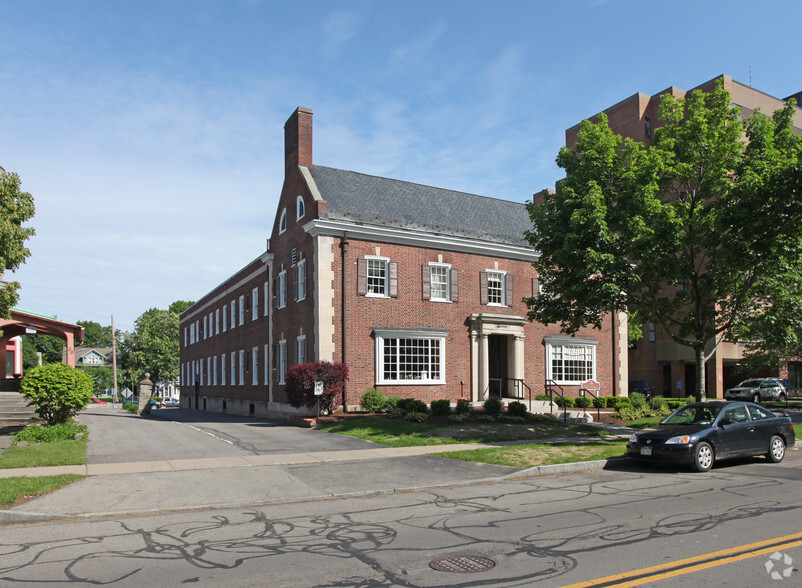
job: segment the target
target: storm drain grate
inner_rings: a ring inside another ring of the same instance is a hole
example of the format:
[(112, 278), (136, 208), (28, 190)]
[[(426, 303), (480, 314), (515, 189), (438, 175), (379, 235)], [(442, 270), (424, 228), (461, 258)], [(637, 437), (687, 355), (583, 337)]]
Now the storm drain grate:
[(437, 571), (457, 573), (472, 573), (485, 571), (494, 568), (496, 564), (492, 559), (486, 557), (471, 555), (459, 555), (457, 556), (448, 556), (435, 559), (429, 562), (429, 566), (433, 569)]

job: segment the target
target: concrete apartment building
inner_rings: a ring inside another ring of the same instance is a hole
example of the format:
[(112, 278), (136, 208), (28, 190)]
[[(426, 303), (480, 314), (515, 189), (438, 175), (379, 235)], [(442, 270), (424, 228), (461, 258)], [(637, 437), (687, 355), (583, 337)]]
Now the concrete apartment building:
[(180, 317), (182, 407), (259, 416), (289, 415), (295, 412), (286, 401), (284, 379), (291, 365), (319, 360), (345, 363), (351, 371), (342, 402), (347, 410), (356, 407), (365, 390), (374, 386), (388, 394), (425, 400), (466, 398), (478, 404), (492, 394), (507, 399), (526, 399), (544, 391), (547, 379), (556, 382), (569, 395), (576, 396), (583, 381), (598, 380), (603, 395), (627, 394), (626, 324), (624, 315), (606, 316), (601, 330), (587, 329), (572, 337), (561, 334), (558, 326), (529, 323), (523, 298), (538, 294), (538, 280), (532, 263), (538, 256), (522, 235), (531, 226), (524, 204), (314, 165), (312, 157), (312, 110), (299, 107), (285, 124), (285, 178), (267, 250), (199, 300)]
[[(685, 397), (694, 391), (696, 376), (692, 350), (675, 342), (666, 334), (660, 332), (652, 322), (644, 326), (644, 336), (629, 352), (629, 380), (646, 379), (657, 394), (676, 397)], [(661, 125), (657, 114), (661, 98), (665, 93), (681, 98), (690, 92), (672, 86), (652, 96), (639, 92), (604, 110), (612, 132), (651, 145), (654, 129)], [(738, 383), (745, 376), (772, 375), (790, 379), (791, 388), (802, 388), (802, 361), (788, 361), (771, 374), (742, 374), (738, 364), (743, 355), (743, 345), (724, 341), (706, 363), (706, 390), (709, 397), (723, 398), (724, 391)], [(802, 92), (783, 99), (779, 99), (736, 81), (727, 75), (721, 75), (693, 88), (711, 92), (719, 80), (730, 94), (733, 104), (741, 107), (742, 118), (748, 118), (759, 108), (761, 112), (768, 115), (782, 107), (792, 98), (800, 100)], [(580, 128), (578, 124), (566, 130), (566, 145), (571, 148), (575, 146)], [(802, 134), (802, 109), (796, 107), (794, 118), (794, 131)]]

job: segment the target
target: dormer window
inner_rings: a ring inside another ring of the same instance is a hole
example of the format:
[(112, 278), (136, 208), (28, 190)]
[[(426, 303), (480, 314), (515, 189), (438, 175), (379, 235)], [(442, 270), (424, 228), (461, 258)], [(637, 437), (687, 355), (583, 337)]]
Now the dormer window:
[(305, 213), (305, 206), (304, 202), (303, 197), (299, 195), (296, 202), (296, 219), (299, 220), (304, 217)]
[(280, 219), (279, 222), (279, 234), (283, 234), (286, 230), (287, 226), (286, 209), (283, 209), (281, 213)]

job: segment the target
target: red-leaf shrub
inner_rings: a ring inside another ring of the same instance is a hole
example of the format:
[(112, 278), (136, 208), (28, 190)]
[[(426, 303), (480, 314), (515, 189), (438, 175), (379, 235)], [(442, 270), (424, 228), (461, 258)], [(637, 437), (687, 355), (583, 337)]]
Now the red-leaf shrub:
[[(311, 407), (319, 400), (321, 410), (330, 413), (340, 403), (344, 383), (348, 378), (348, 368), (345, 364), (322, 361), (294, 365), (289, 369), (286, 376), (286, 391), (289, 402), (293, 407), (298, 408), (302, 406)], [(323, 396), (314, 396), (314, 386), (316, 381), (323, 381)]]

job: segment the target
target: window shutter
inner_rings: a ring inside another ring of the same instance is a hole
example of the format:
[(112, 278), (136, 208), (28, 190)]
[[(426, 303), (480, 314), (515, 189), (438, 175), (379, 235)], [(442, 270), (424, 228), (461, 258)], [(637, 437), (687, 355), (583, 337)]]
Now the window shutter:
[(486, 271), (480, 271), (480, 303), (484, 305), (488, 304), (488, 276)]
[(431, 271), (429, 265), (425, 265), (421, 267), (422, 299), (425, 300), (431, 300)]
[(389, 296), (397, 299), (398, 293), (398, 266), (397, 262), (391, 262), (388, 264), (389, 268)]
[(450, 298), (452, 302), (459, 302), (459, 286), (458, 269), (451, 269), (450, 274), (450, 285), (451, 287)]
[(357, 294), (363, 296), (367, 294), (367, 260), (363, 258), (357, 259)]
[(532, 277), (532, 295), (533, 299), (538, 297), (540, 292), (539, 285), (539, 279), (538, 277), (534, 277), (533, 279)]
[(511, 274), (506, 274), (505, 279), (505, 305), (509, 307), (513, 306), (513, 278)]

